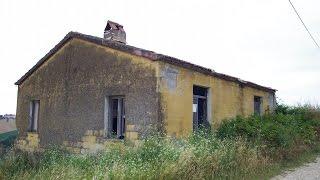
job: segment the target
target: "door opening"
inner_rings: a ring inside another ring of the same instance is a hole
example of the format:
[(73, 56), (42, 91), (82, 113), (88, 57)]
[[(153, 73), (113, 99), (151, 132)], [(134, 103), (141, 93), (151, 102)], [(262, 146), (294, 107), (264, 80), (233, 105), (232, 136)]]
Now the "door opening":
[(259, 115), (263, 114), (262, 113), (262, 97), (258, 96), (254, 96), (254, 114)]
[(197, 86), (194, 85), (193, 88), (193, 131), (195, 132), (199, 130), (201, 128), (206, 128), (210, 127), (209, 124), (208, 119), (207, 106), (208, 88)]

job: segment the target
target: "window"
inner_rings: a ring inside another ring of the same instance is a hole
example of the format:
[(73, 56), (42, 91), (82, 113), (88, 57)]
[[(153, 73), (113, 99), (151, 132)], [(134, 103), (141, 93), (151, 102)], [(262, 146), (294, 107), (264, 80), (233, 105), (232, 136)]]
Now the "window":
[(40, 101), (38, 100), (34, 100), (30, 102), (30, 106), (29, 119), (29, 124), (28, 131), (33, 132), (37, 132), (38, 128), (39, 115)]
[(125, 137), (125, 108), (124, 104), (125, 102), (125, 98), (122, 96), (113, 96), (109, 97), (107, 102), (108, 112), (107, 117), (108, 115), (108, 120), (106, 129), (109, 137), (113, 137), (117, 138), (122, 139)]
[(256, 96), (254, 96), (254, 114), (259, 115), (261, 115), (262, 109), (262, 97)]
[(209, 127), (208, 116), (207, 111), (207, 104), (208, 88), (206, 88), (198, 86), (193, 86), (193, 130), (196, 131), (200, 128), (205, 127)]

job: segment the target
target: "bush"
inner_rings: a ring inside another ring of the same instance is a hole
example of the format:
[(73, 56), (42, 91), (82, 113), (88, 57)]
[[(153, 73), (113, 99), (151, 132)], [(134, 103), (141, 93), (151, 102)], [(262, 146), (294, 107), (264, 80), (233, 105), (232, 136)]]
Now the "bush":
[(16, 130), (12, 131), (3, 133), (0, 133), (0, 145), (4, 147), (4, 148), (8, 148), (12, 146), (14, 143), (14, 142), (18, 135), (18, 131)]
[(242, 137), (255, 144), (261, 146), (265, 146), (269, 149), (273, 150), (276, 149), (289, 150), (298, 146), (311, 146), (318, 142), (320, 136), (319, 132), (320, 122), (320, 113), (319, 108), (308, 106), (291, 107), (283, 105), (279, 105), (273, 114), (269, 114), (262, 116), (251, 116), (247, 118), (237, 117), (223, 122), (217, 130), (217, 136), (222, 139), (227, 138), (233, 138)]

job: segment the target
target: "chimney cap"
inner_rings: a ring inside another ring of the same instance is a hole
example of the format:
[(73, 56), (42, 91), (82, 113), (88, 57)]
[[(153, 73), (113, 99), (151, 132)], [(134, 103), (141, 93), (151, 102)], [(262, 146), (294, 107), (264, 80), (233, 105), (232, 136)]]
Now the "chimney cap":
[(123, 26), (115, 22), (109, 20), (108, 19), (107, 24), (104, 31), (107, 32), (105, 31), (116, 30), (124, 31)]

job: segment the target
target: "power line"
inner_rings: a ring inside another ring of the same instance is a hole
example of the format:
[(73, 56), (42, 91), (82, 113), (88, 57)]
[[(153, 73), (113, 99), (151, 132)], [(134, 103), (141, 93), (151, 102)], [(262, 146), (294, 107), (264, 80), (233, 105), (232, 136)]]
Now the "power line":
[(295, 12), (303, 25), (311, 38), (317, 47), (320, 48), (319, 44), (317, 42), (307, 27), (301, 17), (291, 1), (292, 0), (289, 0), (290, 3)]

